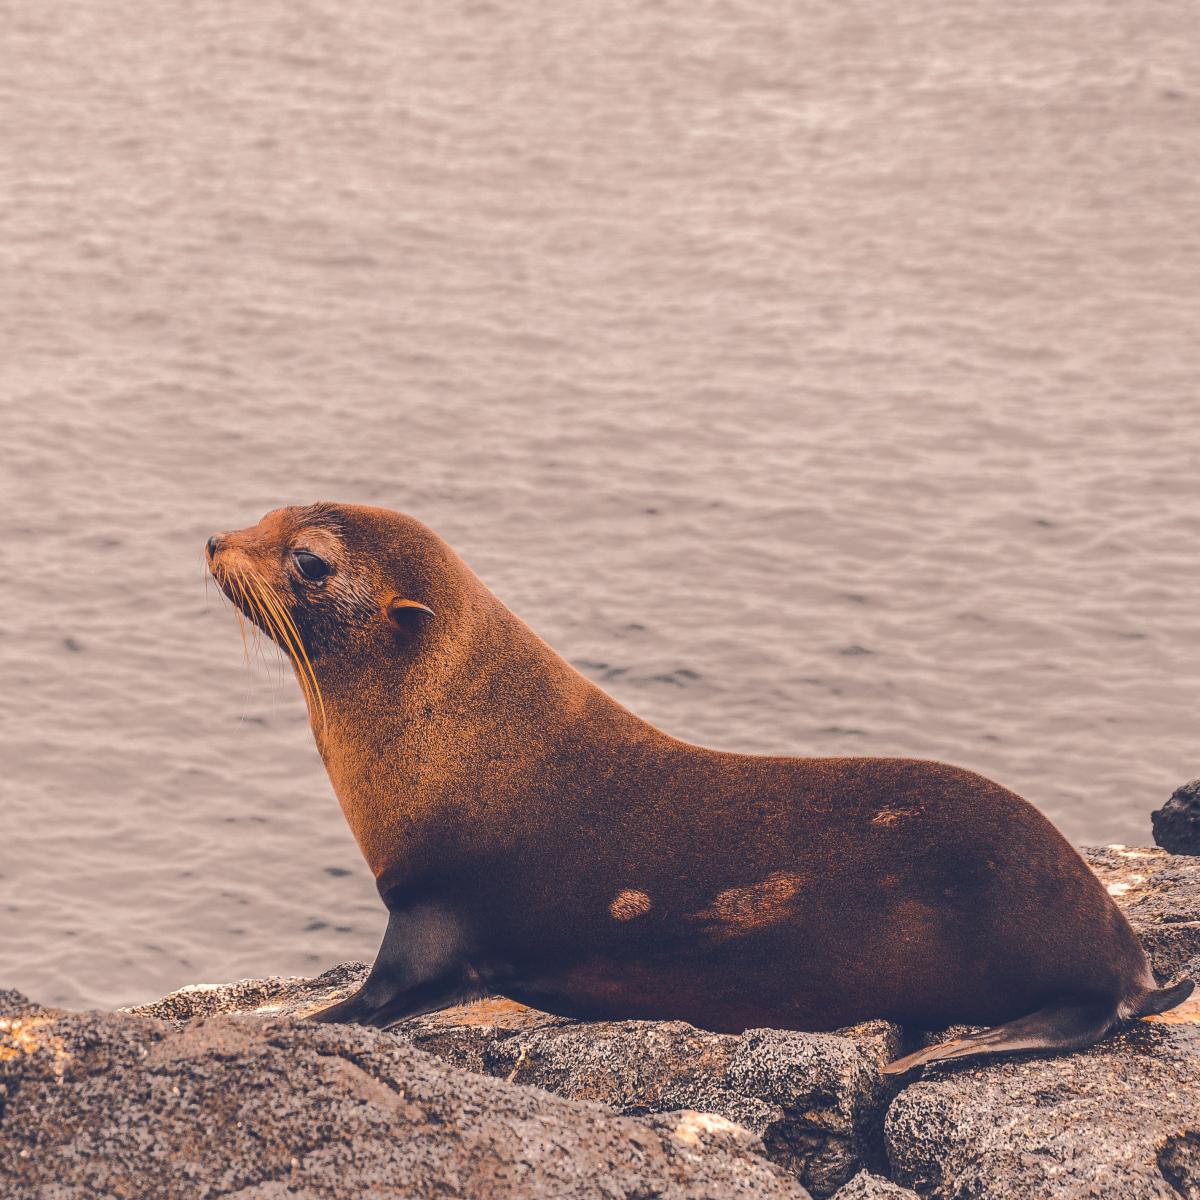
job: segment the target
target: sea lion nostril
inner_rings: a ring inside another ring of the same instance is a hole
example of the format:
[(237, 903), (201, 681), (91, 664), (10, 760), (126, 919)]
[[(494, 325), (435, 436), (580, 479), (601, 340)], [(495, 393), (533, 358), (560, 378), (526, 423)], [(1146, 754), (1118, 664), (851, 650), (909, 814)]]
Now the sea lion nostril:
[(220, 535), (213, 535), (208, 540), (206, 544), (207, 555), (211, 560), (215, 557), (221, 546), (221, 539)]

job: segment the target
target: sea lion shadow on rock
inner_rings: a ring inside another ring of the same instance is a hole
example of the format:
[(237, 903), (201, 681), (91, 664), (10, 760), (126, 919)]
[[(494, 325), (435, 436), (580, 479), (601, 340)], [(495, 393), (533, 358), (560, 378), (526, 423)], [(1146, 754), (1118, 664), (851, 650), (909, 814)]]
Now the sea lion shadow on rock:
[(411, 517), (375, 507), (322, 504), (270, 512), (255, 527), (209, 539), (211, 573), (238, 610), (289, 654), (305, 696), (314, 736), (338, 798), (390, 914), (387, 932), (370, 976), (357, 993), (313, 1018), (382, 1026), (491, 991), (565, 1017), (679, 1019), (721, 1033), (763, 1027), (826, 1031), (882, 1016), (910, 1029), (935, 1030), (957, 1023), (995, 1027), (918, 1051), (887, 1066), (893, 1075), (933, 1062), (1022, 1051), (1071, 1050), (1092, 1044), (1125, 1019), (1163, 1011), (1187, 998), (1190, 981), (1159, 987), (1133, 930), (1084, 861), (1032, 804), (979, 775), (946, 764), (906, 759), (761, 757), (714, 751), (675, 739), (629, 712), (568, 664), (500, 602), (440, 537)]

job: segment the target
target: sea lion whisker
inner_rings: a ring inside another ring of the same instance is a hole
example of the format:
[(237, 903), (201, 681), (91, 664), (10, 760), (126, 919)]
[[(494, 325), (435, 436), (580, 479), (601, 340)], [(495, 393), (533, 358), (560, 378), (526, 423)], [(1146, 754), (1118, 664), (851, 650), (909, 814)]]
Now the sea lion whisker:
[(299, 631), (278, 594), (271, 585), (255, 572), (251, 571), (252, 577), (263, 603), (270, 608), (277, 628), (296, 667), (297, 673), (302, 681), (307, 697), (315, 702), (314, 706), (320, 714), (323, 727), (327, 721), (323, 696), (310, 658), (305, 648)]
[(251, 582), (256, 608), (276, 643), (297, 670), (302, 688), (308, 698), (310, 681), (296, 652), (292, 636), (284, 622), (284, 614), (278, 598), (266, 582), (255, 573)]
[[(233, 597), (225, 596), (234, 608), (237, 615), (239, 630), (243, 647), (244, 660), (247, 666), (250, 662), (250, 651), (246, 631), (246, 623), (245, 614), (240, 604)], [(243, 592), (235, 573), (227, 570), (223, 574), (221, 582), (225, 583), (241, 598)]]
[(255, 643), (261, 661), (266, 665), (267, 661), (259, 640), (260, 626), (275, 647), (279, 650), (281, 635), (274, 619), (261, 600), (256, 586), (253, 580), (246, 578), (244, 582), (244, 597), (247, 604), (252, 610), (256, 619), (253, 624)]
[(249, 609), (251, 638), (257, 659), (268, 668), (270, 664), (263, 646), (263, 634), (272, 646), (278, 649), (279, 645), (276, 635), (275, 623), (260, 601), (253, 580), (248, 577), (250, 573), (249, 568), (242, 568), (237, 571), (239, 587), (239, 597), (244, 605)]
[(276, 592), (268, 585), (264, 585), (277, 604), (280, 617), (291, 634), (294, 643), (301, 656), (315, 695), (323, 724), (326, 720), (324, 701), (320, 686), (315, 674), (315, 669), (308, 654), (298, 627)]
[(244, 595), (247, 602), (257, 616), (257, 622), (252, 622), (252, 636), (258, 658), (263, 664), (269, 668), (270, 664), (264, 651), (261, 636), (259, 622), (266, 626), (265, 632), (272, 645), (278, 647), (278, 643), (272, 635), (275, 631), (273, 622), (258, 599), (254, 582), (246, 578)]

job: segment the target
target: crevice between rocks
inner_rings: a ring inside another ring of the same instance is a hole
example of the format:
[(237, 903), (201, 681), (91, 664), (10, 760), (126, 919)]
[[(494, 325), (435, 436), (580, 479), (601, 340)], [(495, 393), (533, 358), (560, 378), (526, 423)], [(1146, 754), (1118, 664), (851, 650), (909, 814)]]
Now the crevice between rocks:
[(1157, 1165), (1168, 1184), (1185, 1200), (1200, 1200), (1200, 1130), (1191, 1129), (1168, 1137), (1157, 1153)]
[(365, 1076), (374, 1085), (383, 1087), (393, 1094), (402, 1099), (409, 1098), (394, 1080), (379, 1076), (366, 1065), (355, 1055), (342, 1051), (327, 1051), (317, 1050), (317, 1056), (321, 1059), (335, 1059), (344, 1062)]

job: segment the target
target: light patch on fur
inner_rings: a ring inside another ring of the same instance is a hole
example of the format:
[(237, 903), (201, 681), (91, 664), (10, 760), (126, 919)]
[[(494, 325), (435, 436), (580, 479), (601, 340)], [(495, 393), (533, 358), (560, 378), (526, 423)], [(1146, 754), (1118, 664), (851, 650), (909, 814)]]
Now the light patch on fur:
[(624, 889), (617, 894), (608, 906), (611, 917), (615, 920), (624, 922), (643, 916), (650, 911), (652, 904), (650, 896), (643, 891), (632, 889)]
[(368, 617), (376, 611), (378, 606), (374, 591), (368, 583), (357, 576), (345, 571), (339, 571), (329, 582), (327, 593), (329, 601), (343, 619), (349, 623), (354, 623)]
[(698, 1147), (704, 1135), (739, 1133), (743, 1132), (741, 1127), (729, 1120), (716, 1114), (689, 1111), (685, 1111), (672, 1133), (676, 1139), (691, 1147)]
[(710, 933), (720, 938), (742, 936), (788, 919), (794, 913), (792, 901), (804, 882), (800, 875), (778, 871), (772, 873), (759, 883), (726, 889), (717, 894), (710, 907), (696, 913), (695, 917), (710, 923)]
[(918, 815), (919, 810), (912, 808), (897, 808), (885, 807), (878, 811), (870, 822), (875, 825), (889, 826), (904, 818)]

